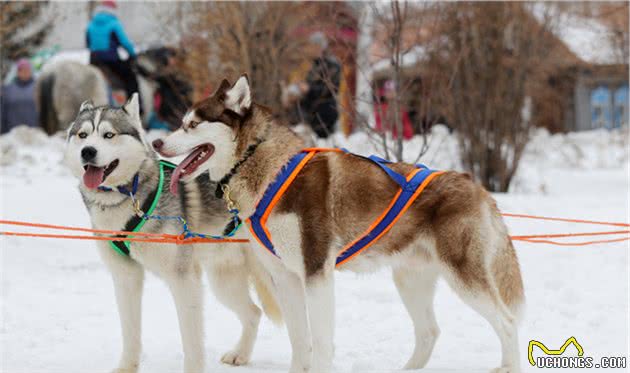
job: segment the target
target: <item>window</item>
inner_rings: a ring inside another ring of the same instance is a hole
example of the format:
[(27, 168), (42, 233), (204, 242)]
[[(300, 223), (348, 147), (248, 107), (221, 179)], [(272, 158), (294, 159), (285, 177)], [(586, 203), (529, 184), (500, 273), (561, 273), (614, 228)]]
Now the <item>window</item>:
[(611, 95), (610, 91), (607, 87), (602, 85), (597, 87), (591, 91), (590, 103), (591, 109), (591, 128), (612, 128)]
[(628, 124), (628, 84), (617, 88), (614, 93), (614, 106), (613, 127), (617, 128)]

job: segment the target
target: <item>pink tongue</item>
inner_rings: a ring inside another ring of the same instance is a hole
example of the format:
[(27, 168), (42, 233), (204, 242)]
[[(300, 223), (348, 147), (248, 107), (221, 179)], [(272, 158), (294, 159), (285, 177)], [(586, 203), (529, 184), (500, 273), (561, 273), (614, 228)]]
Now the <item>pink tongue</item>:
[(87, 166), (87, 169), (83, 175), (83, 179), (85, 186), (91, 189), (95, 189), (102, 183), (104, 174), (104, 168), (102, 167)]
[(172, 175), (171, 174), (171, 179), (169, 187), (170, 191), (173, 195), (177, 195), (178, 191), (178, 185), (183, 169), (182, 165), (180, 164), (174, 171)]
[(169, 187), (170, 191), (173, 195), (177, 195), (178, 191), (178, 184), (184, 170), (197, 156), (203, 149), (197, 148), (190, 154), (177, 166), (172, 175)]

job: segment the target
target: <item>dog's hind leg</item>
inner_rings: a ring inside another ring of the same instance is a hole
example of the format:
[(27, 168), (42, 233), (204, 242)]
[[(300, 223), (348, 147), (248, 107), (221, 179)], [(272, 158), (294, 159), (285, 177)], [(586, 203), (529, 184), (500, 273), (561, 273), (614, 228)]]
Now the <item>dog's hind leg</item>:
[(203, 302), (201, 276), (201, 271), (197, 264), (191, 264), (185, 269), (179, 269), (175, 272), (165, 279), (171, 291), (176, 306), (183, 346), (184, 356), (184, 373), (199, 373), (204, 371), (204, 343), (203, 312)]
[(502, 355), (501, 366), (490, 371), (494, 373), (516, 373), (520, 372), (519, 360), (517, 319), (512, 315), (506, 314), (504, 311), (505, 305), (501, 303), (502, 301), (493, 295), (491, 291), (479, 291), (470, 289), (463, 286), (461, 282), (445, 276), (451, 287), (458, 294), (462, 300), (470, 306), (489, 322), (498, 336), (501, 344)]
[(134, 373), (138, 371), (141, 351), (141, 311), (144, 275), (144, 271), (143, 267), (131, 259), (122, 257), (108, 247), (100, 250), (102, 258), (110, 271), (112, 276), (118, 309), (123, 340), (121, 357), (117, 369), (114, 370), (115, 373)]
[(258, 328), (262, 312), (253, 302), (250, 296), (247, 269), (244, 263), (241, 265), (223, 267), (219, 265), (209, 266), (206, 269), (211, 286), (217, 299), (236, 314), (242, 325), (242, 331), (241, 336), (237, 344), (233, 349), (222, 356), (221, 362), (232, 365), (243, 365), (249, 362), (257, 335)]
[(396, 287), (405, 306), (413, 322), (415, 335), (415, 347), (412, 355), (404, 367), (404, 369), (419, 369), (424, 367), (428, 361), (431, 355), (440, 331), (435, 318), (433, 303), (436, 284), (439, 272), (434, 266), (427, 265), (419, 268), (402, 267), (394, 269), (393, 276)]
[(439, 235), (437, 248), (444, 265), (443, 275), (453, 290), (469, 305), (489, 322), (498, 336), (501, 344), (502, 355), (501, 366), (491, 371), (497, 373), (520, 373), (518, 342), (518, 320), (520, 308), (524, 302), (522, 282), (517, 258), (511, 243), (503, 226), (496, 224), (497, 220), (484, 220), (473, 219), (461, 222), (456, 229)]
[(312, 347), (313, 345), (311, 372), (325, 373), (331, 372), (334, 352), (334, 341), (335, 311), (334, 306), (335, 302), (334, 297), (334, 267), (329, 269), (325, 268), (321, 270), (316, 274), (306, 279), (306, 297), (310, 324), (312, 336)]

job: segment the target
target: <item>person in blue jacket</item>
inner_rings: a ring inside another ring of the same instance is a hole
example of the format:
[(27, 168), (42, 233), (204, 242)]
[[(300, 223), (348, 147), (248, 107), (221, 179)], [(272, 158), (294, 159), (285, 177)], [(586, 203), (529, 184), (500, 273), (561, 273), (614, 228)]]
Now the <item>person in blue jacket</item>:
[[(139, 92), (137, 78), (131, 66), (136, 57), (136, 52), (132, 43), (127, 36), (122, 25), (116, 15), (117, 3), (112, 0), (106, 0), (101, 2), (99, 6), (95, 8), (93, 17), (88, 25), (86, 33), (86, 44), (90, 51), (90, 63), (96, 66), (102, 66), (117, 75), (124, 83), (127, 97), (131, 97), (134, 92)], [(125, 61), (121, 60), (118, 54), (118, 47), (123, 47), (129, 55), (129, 59)]]

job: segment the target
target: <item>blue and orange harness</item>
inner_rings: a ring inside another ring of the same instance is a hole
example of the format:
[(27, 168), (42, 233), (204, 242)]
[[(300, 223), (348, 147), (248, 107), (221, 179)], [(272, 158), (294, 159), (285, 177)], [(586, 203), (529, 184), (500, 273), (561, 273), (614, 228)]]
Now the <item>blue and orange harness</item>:
[[(417, 198), (432, 179), (444, 172), (436, 171), (419, 164), (406, 176), (397, 173), (387, 165), (392, 162), (375, 156), (365, 158), (373, 162), (386, 172), (389, 177), (400, 186), (400, 188), (385, 211), (358, 237), (341, 249), (336, 259), (336, 266), (340, 266), (356, 256), (376, 242), (391, 229), (396, 222)], [(319, 152), (331, 151), (348, 153), (345, 149), (327, 148), (307, 148), (294, 156), (281, 170), (275, 180), (267, 188), (262, 198), (257, 205), (254, 213), (247, 221), (251, 232), (258, 242), (274, 255), (279, 257), (272, 243), (271, 236), (266, 226), (267, 220), (274, 207), (307, 163)]]

